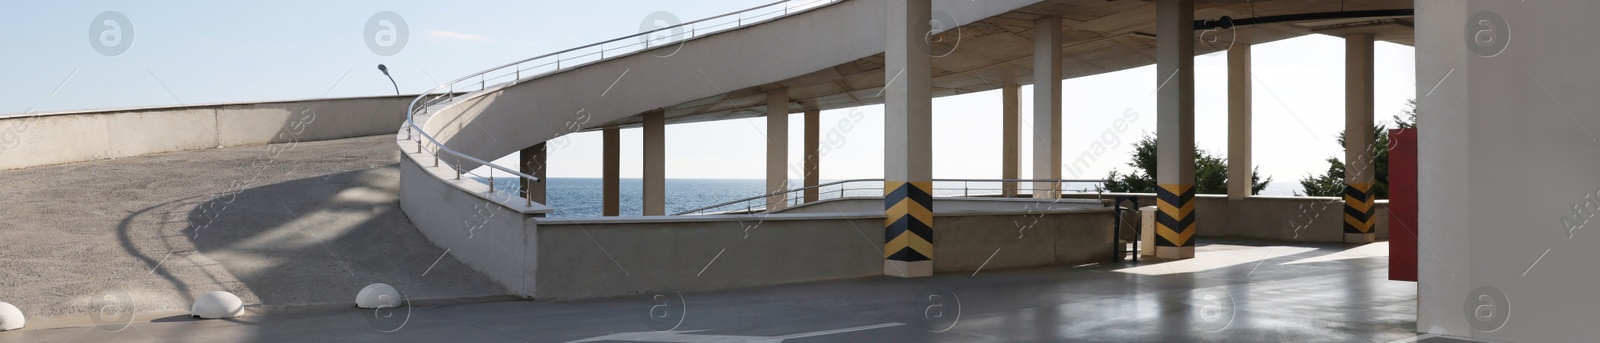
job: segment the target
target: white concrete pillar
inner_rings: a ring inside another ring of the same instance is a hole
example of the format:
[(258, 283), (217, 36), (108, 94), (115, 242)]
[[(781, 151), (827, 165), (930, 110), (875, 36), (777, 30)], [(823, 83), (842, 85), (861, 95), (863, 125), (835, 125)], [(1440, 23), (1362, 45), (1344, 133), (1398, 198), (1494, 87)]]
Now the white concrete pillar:
[(1193, 0), (1163, 0), (1156, 2), (1157, 66), (1157, 84), (1163, 84), (1158, 89), (1157, 170), (1157, 257), (1165, 259), (1184, 259), (1194, 257), (1195, 213), (1194, 194), (1195, 160), (1194, 129), (1194, 90), (1193, 67), (1194, 44), (1193, 23)]
[(602, 183), (602, 216), (620, 216), (620, 128), (613, 126), (603, 128)]
[[(766, 193), (780, 192), (788, 190), (788, 132), (789, 98), (786, 88), (767, 92), (767, 108), (766, 157), (767, 161), (766, 172)], [(777, 194), (766, 197), (766, 207), (768, 211), (780, 210), (787, 207), (788, 194)]]
[(527, 179), (519, 178), (523, 197), (536, 203), (547, 204), (546, 176), (547, 172), (547, 154), (546, 143), (540, 143), (520, 151), (519, 157), (519, 172), (533, 176), (540, 180), (531, 182)]
[[(1019, 86), (1007, 80), (1001, 90), (1003, 100), (1002, 105), (1002, 179), (1020, 179), (1021, 159), (1020, 145), (1021, 141), (1021, 129), (1019, 111)], [(1014, 197), (1018, 195), (1018, 182), (1004, 182), (1002, 186), (1002, 197)]]
[(664, 111), (657, 111), (647, 112), (643, 117), (643, 147), (642, 200), (642, 214), (646, 216), (656, 216), (665, 215), (665, 193), (664, 188), (665, 156)]
[(1252, 195), (1253, 154), (1252, 149), (1252, 103), (1251, 46), (1247, 44), (1235, 44), (1227, 51), (1228, 95), (1228, 168), (1228, 198), (1232, 200), (1243, 199)]
[(1374, 36), (1370, 34), (1356, 34), (1346, 37), (1346, 69), (1345, 164), (1346, 168), (1344, 197), (1344, 242), (1349, 243), (1367, 243), (1375, 241), (1375, 234), (1373, 230), (1374, 200), (1373, 188), (1375, 171), (1373, 161), (1376, 150), (1374, 132)]
[(887, 39), (885, 57), (885, 156), (884, 181), (886, 213), (884, 258), (884, 275), (906, 277), (932, 276), (933, 244), (931, 133), (931, 63), (930, 48), (924, 37), (930, 30), (931, 0), (886, 0)]
[[(804, 187), (814, 187), (820, 184), (820, 131), (820, 110), (813, 106), (805, 111), (804, 118), (804, 162), (803, 171)], [(804, 201), (808, 203), (818, 201), (820, 193), (818, 188), (809, 188), (803, 192)]]
[[(1033, 172), (1032, 179), (1046, 179), (1053, 180), (1061, 178), (1062, 150), (1061, 142), (1062, 92), (1061, 85), (1062, 75), (1061, 57), (1062, 34), (1061, 17), (1047, 16), (1034, 22), (1033, 57), (1034, 100), (1032, 129), (1033, 153)], [(1031, 188), (1034, 198), (1059, 198), (1061, 184), (1057, 182), (1035, 182)]]

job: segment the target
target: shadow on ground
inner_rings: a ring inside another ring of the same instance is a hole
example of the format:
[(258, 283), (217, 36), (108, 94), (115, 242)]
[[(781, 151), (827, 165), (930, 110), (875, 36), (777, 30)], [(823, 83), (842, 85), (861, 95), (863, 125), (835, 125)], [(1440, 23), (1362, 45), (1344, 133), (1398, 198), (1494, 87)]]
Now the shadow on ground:
[(257, 299), (258, 304), (271, 307), (316, 304), (352, 303), (359, 290), (372, 283), (389, 283), (414, 300), (496, 295), (505, 294), (499, 286), (450, 257), (423, 237), (402, 213), (398, 203), (398, 165), (307, 178), (252, 188), (217, 198), (189, 210), (189, 228), (184, 231), (200, 254), (218, 263)]

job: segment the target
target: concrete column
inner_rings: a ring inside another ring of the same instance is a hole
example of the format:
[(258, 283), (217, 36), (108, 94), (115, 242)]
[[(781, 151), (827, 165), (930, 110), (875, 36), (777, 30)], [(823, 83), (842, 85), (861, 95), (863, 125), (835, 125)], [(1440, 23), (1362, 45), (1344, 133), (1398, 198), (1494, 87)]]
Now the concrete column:
[[(767, 92), (767, 132), (766, 153), (767, 157), (766, 176), (766, 192), (770, 193), (788, 190), (788, 125), (789, 99), (786, 88)], [(768, 211), (780, 210), (787, 207), (787, 194), (775, 194), (767, 197), (766, 206)]]
[(520, 178), (522, 193), (523, 198), (542, 204), (547, 204), (546, 180), (547, 170), (547, 154), (546, 143), (540, 143), (520, 151), (519, 158), (519, 172), (536, 177), (540, 181), (533, 182)]
[(1194, 257), (1195, 213), (1194, 195), (1195, 159), (1194, 131), (1193, 26), (1193, 0), (1164, 0), (1156, 2), (1157, 66), (1158, 101), (1157, 156), (1157, 196), (1156, 255), (1163, 259), (1184, 259)]
[(620, 216), (620, 131), (618, 127), (606, 127), (602, 129), (603, 134), (602, 189), (602, 216)]
[[(804, 187), (813, 187), (820, 184), (820, 140), (820, 109), (812, 108), (806, 110), (804, 120), (804, 167), (803, 171)], [(811, 188), (803, 191), (804, 201), (808, 203), (819, 201), (820, 189)]]
[(1344, 226), (1344, 242), (1349, 243), (1366, 243), (1375, 241), (1375, 234), (1373, 230), (1374, 196), (1371, 192), (1375, 181), (1373, 159), (1376, 151), (1374, 132), (1374, 36), (1370, 34), (1357, 34), (1346, 37), (1346, 69), (1345, 164), (1346, 168), (1344, 198), (1345, 205)]
[(646, 216), (656, 216), (665, 215), (665, 195), (664, 186), (665, 156), (664, 111), (652, 111), (643, 115), (643, 145), (642, 202), (642, 214)]
[[(1019, 108), (1019, 86), (1008, 81), (1001, 88), (1003, 98), (1002, 113), (1002, 179), (1020, 179), (1021, 160), (1020, 146), (1021, 142)], [(1018, 184), (1014, 182), (1003, 182), (1002, 187), (1002, 196), (1010, 198), (1018, 195)]]
[(885, 220), (884, 275), (907, 277), (931, 276), (933, 263), (933, 211), (931, 168), (931, 103), (931, 63), (930, 48), (924, 37), (930, 30), (931, 0), (886, 0), (885, 99), (885, 177)]
[[(1032, 179), (1061, 179), (1062, 154), (1061, 141), (1062, 94), (1061, 83), (1062, 76), (1061, 57), (1062, 34), (1061, 18), (1054, 16), (1047, 16), (1034, 22), (1033, 73), (1034, 84), (1033, 131), (1033, 172)], [(1035, 182), (1032, 187), (1034, 198), (1059, 198), (1061, 184), (1057, 182)]]
[(1228, 199), (1243, 199), (1251, 195), (1253, 165), (1252, 158), (1252, 105), (1251, 46), (1247, 44), (1235, 44), (1227, 51), (1228, 65), (1228, 102), (1229, 106), (1228, 125), (1228, 159), (1229, 163), (1228, 184)]

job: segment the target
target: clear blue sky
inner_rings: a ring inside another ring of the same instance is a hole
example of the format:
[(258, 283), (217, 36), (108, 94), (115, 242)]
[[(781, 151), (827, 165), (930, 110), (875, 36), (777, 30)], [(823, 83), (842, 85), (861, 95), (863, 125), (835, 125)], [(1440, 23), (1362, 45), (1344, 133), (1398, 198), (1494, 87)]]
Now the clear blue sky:
[[(85, 109), (393, 94), (393, 89), (374, 66), (388, 63), (403, 93), (416, 93), (457, 77), (515, 60), (637, 32), (645, 16), (664, 10), (686, 21), (762, 4), (767, 0), (679, 1), (606, 0), (579, 2), (551, 1), (285, 1), (249, 3), (186, 1), (81, 1), (37, 2), (0, 0), (0, 44), (7, 63), (0, 63), (0, 113), (45, 112)], [(1264, 175), (1276, 178), (1275, 193), (1286, 195), (1300, 176), (1325, 169), (1324, 158), (1343, 155), (1332, 137), (1343, 129), (1343, 41), (1334, 37), (1310, 36), (1255, 47), (1255, 160)], [(1097, 139), (1117, 144), (1077, 177), (1100, 177), (1113, 167), (1125, 170), (1131, 143), (1155, 126), (1153, 66), (1065, 81), (1064, 148), (1068, 164), (1077, 159)], [(764, 176), (764, 118), (671, 126), (668, 130), (668, 178), (759, 178)], [(935, 100), (935, 178), (990, 178), (999, 177), (999, 93), (983, 92)], [(823, 158), (823, 179), (880, 178), (882, 170), (881, 105), (855, 109), (823, 112), (824, 133), (841, 121), (852, 121), (851, 130), (837, 130), (830, 143), (837, 147)], [(1200, 148), (1226, 154), (1225, 57), (1220, 53), (1196, 58), (1196, 140)], [(1377, 117), (1381, 122), (1402, 111), (1406, 99), (1414, 97), (1412, 48), (1380, 42), (1377, 51)], [(598, 133), (574, 134), (568, 147), (552, 152), (550, 174), (556, 177), (595, 177), (600, 169)], [(393, 11), (406, 21), (410, 33), (403, 50), (389, 57), (369, 50), (363, 33), (367, 20), (380, 11)], [(89, 31), (96, 16), (108, 11), (122, 12), (132, 25), (131, 49), (111, 57), (97, 51)], [(640, 134), (636, 129), (623, 131), (623, 177), (639, 176)], [(1109, 131), (1112, 120), (1129, 109), (1141, 114), (1126, 132)], [(791, 161), (800, 162), (800, 116), (792, 116)], [(1023, 114), (1030, 113), (1029, 87), (1023, 88)]]

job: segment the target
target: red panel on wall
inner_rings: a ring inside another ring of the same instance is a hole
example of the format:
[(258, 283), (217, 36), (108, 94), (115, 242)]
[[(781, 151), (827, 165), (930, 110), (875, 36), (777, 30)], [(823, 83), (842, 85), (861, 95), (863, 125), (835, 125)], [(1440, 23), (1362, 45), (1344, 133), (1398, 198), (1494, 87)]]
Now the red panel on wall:
[(1390, 139), (1390, 148), (1388, 166), (1389, 217), (1390, 242), (1389, 279), (1400, 281), (1417, 281), (1418, 240), (1417, 229), (1417, 135), (1416, 129), (1394, 129), (1389, 131)]

